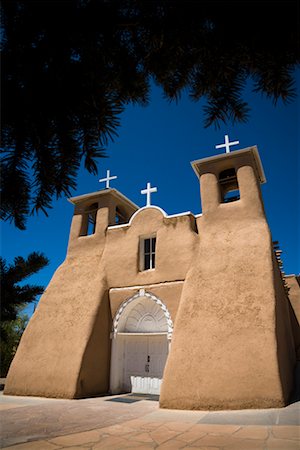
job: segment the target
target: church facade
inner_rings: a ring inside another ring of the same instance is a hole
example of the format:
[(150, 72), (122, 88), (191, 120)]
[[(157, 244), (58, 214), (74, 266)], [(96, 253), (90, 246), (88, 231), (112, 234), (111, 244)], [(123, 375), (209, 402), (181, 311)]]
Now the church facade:
[[(257, 147), (249, 148), (192, 162), (201, 186), (202, 214), (195, 216), (190, 212), (169, 216), (161, 209), (147, 202), (147, 207), (139, 208), (121, 193), (108, 187), (104, 190), (69, 199), (75, 206), (66, 259), (55, 273), (25, 331), (7, 377), (5, 394), (42, 396), (62, 398), (77, 398), (106, 393), (116, 394), (127, 392), (160, 394), (160, 407), (184, 409), (217, 409), (284, 406), (287, 402), (293, 387), (293, 373), (300, 342), (299, 324), (288, 297), (288, 290), (279, 268), (259, 189), (265, 178)], [(299, 287), (292, 276), (294, 301), (298, 303)]]

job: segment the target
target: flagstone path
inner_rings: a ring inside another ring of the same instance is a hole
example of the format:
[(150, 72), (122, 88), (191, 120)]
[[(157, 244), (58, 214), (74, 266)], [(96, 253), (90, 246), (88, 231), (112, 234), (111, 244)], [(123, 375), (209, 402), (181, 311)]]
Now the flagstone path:
[(125, 396), (102, 397), (79, 400), (65, 400), (4, 396), (0, 396), (0, 417), (2, 444), (1, 448), (21, 450), (100, 449), (171, 449), (248, 450), (291, 449), (300, 450), (300, 403), (295, 403), (281, 409), (230, 411), (220, 411), (216, 412), (164, 410), (159, 409), (157, 401), (137, 396)]

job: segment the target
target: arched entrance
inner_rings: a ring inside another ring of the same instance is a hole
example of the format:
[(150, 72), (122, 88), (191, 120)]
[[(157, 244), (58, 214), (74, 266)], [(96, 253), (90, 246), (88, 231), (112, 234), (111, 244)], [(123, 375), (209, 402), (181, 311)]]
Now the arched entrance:
[(150, 394), (159, 394), (165, 365), (168, 354), (170, 341), (173, 329), (173, 324), (169, 313), (166, 307), (158, 297), (141, 289), (138, 293), (121, 304), (115, 316), (113, 323), (110, 386), (111, 393), (132, 392)]

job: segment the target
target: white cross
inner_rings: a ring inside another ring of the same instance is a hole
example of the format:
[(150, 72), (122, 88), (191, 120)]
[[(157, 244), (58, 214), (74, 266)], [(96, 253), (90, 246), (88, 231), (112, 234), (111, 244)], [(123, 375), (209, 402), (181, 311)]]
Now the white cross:
[(110, 185), (110, 180), (115, 179), (117, 179), (117, 176), (110, 176), (110, 170), (107, 170), (107, 174), (106, 178), (100, 179), (99, 182), (106, 182), (106, 188), (110, 188), (109, 183)]
[(225, 135), (225, 144), (220, 144), (215, 146), (216, 149), (221, 148), (226, 148), (226, 153), (230, 153), (230, 146), (237, 145), (239, 144), (239, 141), (229, 142), (229, 136), (227, 135)]
[(151, 185), (149, 181), (147, 184), (147, 188), (143, 190), (141, 190), (141, 194), (146, 194), (147, 196), (147, 202), (146, 206), (151, 206), (151, 193), (157, 192), (157, 188), (156, 187), (152, 187), (151, 189)]

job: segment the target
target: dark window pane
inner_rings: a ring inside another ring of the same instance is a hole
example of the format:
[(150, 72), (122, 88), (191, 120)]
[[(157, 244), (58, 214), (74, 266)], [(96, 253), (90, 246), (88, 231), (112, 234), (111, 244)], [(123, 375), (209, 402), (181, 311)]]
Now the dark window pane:
[(146, 270), (150, 269), (150, 255), (148, 254), (149, 255), (145, 255), (144, 262), (144, 270)]
[(144, 242), (144, 252), (146, 253), (150, 253), (150, 239), (145, 239)]
[(154, 254), (155, 250), (156, 242), (156, 238), (154, 238), (156, 237), (152, 238), (152, 251)]
[(155, 268), (155, 255), (153, 252), (152, 257), (152, 268)]

